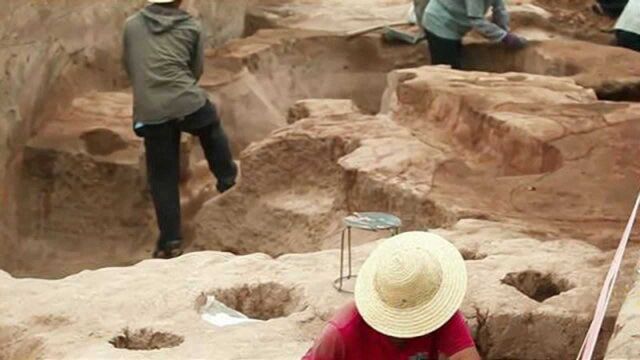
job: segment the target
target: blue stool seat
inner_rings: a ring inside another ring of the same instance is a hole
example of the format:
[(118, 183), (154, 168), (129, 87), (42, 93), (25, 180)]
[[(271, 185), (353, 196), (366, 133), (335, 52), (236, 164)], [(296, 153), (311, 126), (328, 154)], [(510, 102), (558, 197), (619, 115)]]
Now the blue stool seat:
[(365, 212), (363, 213), (355, 213), (345, 218), (344, 221), (345, 226), (369, 231), (377, 231), (398, 229), (402, 224), (401, 220), (397, 217), (390, 214), (378, 212)]
[[(340, 266), (340, 277), (334, 280), (334, 287), (340, 292), (345, 292), (352, 293), (352, 291), (344, 290), (343, 285), (344, 280), (349, 280), (357, 276), (352, 274), (352, 242), (351, 231), (353, 228), (362, 230), (375, 232), (382, 231), (390, 231), (392, 235), (397, 235), (403, 222), (397, 217), (390, 214), (379, 212), (362, 212), (360, 213), (354, 213), (344, 218), (343, 222), (345, 226), (342, 232), (341, 239)], [(347, 241), (348, 255), (348, 274), (344, 276), (344, 261), (345, 237)]]

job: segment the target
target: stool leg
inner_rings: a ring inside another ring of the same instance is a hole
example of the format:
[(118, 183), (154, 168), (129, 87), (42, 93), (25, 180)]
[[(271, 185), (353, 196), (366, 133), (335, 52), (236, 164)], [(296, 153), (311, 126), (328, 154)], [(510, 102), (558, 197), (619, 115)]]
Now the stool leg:
[(351, 279), (352, 275), (352, 255), (351, 251), (352, 247), (351, 236), (351, 229), (349, 226), (347, 231), (348, 233), (348, 255), (349, 273), (348, 278)]
[(340, 271), (339, 286), (339, 290), (342, 290), (344, 273), (343, 266), (344, 268), (344, 251), (345, 233), (346, 229), (345, 228), (342, 232), (341, 237), (341, 242), (340, 263)]

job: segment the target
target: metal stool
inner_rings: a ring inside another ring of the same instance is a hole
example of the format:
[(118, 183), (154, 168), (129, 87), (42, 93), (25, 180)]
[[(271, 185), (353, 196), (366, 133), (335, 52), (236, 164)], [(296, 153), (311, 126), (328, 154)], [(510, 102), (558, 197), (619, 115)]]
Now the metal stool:
[[(354, 213), (343, 220), (345, 227), (342, 232), (341, 239), (340, 266), (340, 277), (334, 280), (334, 287), (340, 292), (352, 293), (352, 291), (343, 289), (343, 281), (358, 277), (352, 274), (352, 252), (351, 229), (354, 228), (362, 230), (375, 232), (382, 231), (390, 231), (392, 235), (397, 235), (402, 224), (401, 220), (397, 217), (391, 214), (375, 212), (365, 212), (363, 213)], [(344, 276), (344, 262), (345, 240), (346, 235), (348, 250), (348, 275)]]

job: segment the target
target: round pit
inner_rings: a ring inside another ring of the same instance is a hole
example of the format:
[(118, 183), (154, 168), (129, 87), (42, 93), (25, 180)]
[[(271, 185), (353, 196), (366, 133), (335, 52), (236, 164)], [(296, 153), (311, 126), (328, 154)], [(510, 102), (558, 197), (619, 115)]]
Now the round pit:
[(505, 276), (501, 281), (505, 284), (514, 287), (521, 293), (534, 300), (541, 303), (564, 292), (571, 290), (573, 287), (567, 280), (559, 278), (553, 274), (547, 274), (532, 270), (510, 273)]
[(251, 319), (260, 320), (268, 320), (285, 317), (302, 310), (304, 306), (300, 296), (295, 289), (286, 287), (277, 283), (266, 283), (246, 285), (242, 286), (216, 290), (213, 294), (217, 300), (230, 308), (239, 312)]
[(166, 332), (161, 332), (146, 328), (137, 330), (124, 329), (121, 333), (110, 340), (109, 342), (114, 348), (138, 351), (146, 351), (157, 350), (167, 348), (173, 348), (179, 346), (184, 342), (184, 338), (180, 336)]

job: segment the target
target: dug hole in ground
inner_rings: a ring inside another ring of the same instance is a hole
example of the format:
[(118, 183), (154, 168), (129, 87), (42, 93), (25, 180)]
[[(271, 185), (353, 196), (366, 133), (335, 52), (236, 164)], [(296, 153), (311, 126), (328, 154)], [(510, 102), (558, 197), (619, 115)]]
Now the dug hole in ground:
[[(196, 141), (186, 136), (182, 140), (181, 192), (188, 254), (172, 261), (148, 260), (156, 234), (140, 141), (131, 131), (131, 95), (118, 64), (119, 32), (125, 17), (143, 3), (87, 5), (69, 0), (49, 8), (35, 1), (22, 6), (11, 1), (0, 32), (2, 42), (0, 114), (8, 120), (0, 125), (0, 150), (3, 230), (0, 242), (0, 359), (77, 358), (136, 358), (299, 359), (329, 317), (351, 298), (331, 287), (338, 274), (341, 220), (353, 211), (385, 211), (403, 219), (403, 230), (430, 230), (454, 242), (468, 262), (469, 293), (462, 307), (484, 359), (568, 359), (576, 356), (592, 317), (595, 302), (638, 188), (640, 54), (606, 45), (606, 35), (578, 30), (607, 24), (572, 2), (511, 4), (514, 30), (534, 40), (529, 48), (514, 53), (471, 36), (465, 40), (465, 72), (430, 66), (424, 42), (415, 46), (383, 43), (379, 31), (348, 39), (344, 32), (404, 17), (406, 1), (359, 0), (349, 4), (328, 0), (303, 2), (254, 0), (246, 4), (215, 1), (189, 3), (213, 34), (202, 85), (217, 105), (242, 172), (238, 186), (221, 197), (210, 190), (213, 181)], [(634, 279), (639, 246), (634, 233), (598, 346), (597, 358), (604, 358), (611, 335), (615, 332), (615, 358), (633, 358), (633, 332), (614, 326), (620, 308)], [(354, 232), (354, 269), (358, 269), (383, 234)], [(575, 21), (570, 27), (557, 28), (559, 16)], [(222, 327), (206, 315), (224, 313)], [(49, 31), (33, 31), (37, 23), (48, 24)]]

